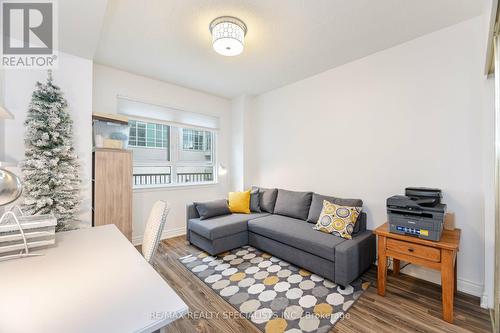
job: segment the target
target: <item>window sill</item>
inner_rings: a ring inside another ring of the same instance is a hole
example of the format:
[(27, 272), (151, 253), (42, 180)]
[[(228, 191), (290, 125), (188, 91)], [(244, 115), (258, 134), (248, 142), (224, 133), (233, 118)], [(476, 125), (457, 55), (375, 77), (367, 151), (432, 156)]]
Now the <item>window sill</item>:
[(137, 186), (133, 187), (133, 193), (152, 192), (162, 191), (185, 190), (191, 190), (201, 188), (213, 187), (219, 184), (217, 182), (207, 182), (203, 183), (198, 183), (180, 184), (176, 184), (156, 186)]

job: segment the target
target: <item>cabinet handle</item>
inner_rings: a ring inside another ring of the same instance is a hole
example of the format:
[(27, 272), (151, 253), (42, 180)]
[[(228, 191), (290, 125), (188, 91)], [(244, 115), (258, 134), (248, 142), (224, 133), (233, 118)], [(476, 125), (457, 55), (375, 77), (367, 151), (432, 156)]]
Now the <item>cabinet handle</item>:
[(409, 248), (408, 251), (410, 252), (414, 252), (414, 249), (413, 248)]

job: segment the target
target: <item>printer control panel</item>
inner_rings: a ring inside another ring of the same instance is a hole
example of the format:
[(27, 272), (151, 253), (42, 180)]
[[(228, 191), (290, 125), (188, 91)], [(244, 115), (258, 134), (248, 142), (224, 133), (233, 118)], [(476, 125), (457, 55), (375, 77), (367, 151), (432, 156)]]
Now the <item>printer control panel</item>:
[(396, 230), (403, 233), (415, 236), (428, 236), (429, 234), (429, 230), (412, 228), (401, 226), (396, 226)]

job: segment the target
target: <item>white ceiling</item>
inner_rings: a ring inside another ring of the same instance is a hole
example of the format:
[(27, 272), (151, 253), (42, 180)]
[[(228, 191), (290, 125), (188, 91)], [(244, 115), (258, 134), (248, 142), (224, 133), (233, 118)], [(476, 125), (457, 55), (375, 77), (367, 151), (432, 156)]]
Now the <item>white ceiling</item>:
[[(483, 0), (271, 0), (108, 0), (99, 41), (94, 58), (95, 62), (169, 82), (227, 97), (233, 97), (244, 94), (259, 94), (307, 77), (481, 14), (484, 5)], [(248, 26), (245, 49), (241, 55), (234, 57), (224, 57), (215, 53), (211, 47), (211, 38), (208, 27), (211, 20), (222, 15), (235, 16), (243, 20)]]
[(64, 0), (57, 2), (57, 9), (59, 12), (59, 27), (58, 31), (59, 49), (65, 52), (87, 58), (92, 59), (96, 51), (100, 39), (100, 35), (102, 24), (106, 9), (107, 0)]

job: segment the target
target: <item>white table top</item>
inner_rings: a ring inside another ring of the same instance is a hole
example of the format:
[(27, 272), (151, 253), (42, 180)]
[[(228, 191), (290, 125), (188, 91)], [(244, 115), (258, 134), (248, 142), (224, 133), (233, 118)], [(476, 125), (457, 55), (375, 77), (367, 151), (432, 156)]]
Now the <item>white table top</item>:
[(0, 332), (19, 333), (85, 333), (114, 332), (118, 333), (135, 332), (148, 333), (159, 329), (188, 312), (187, 306), (113, 224), (99, 227), (59, 233), (55, 236), (57, 246), (40, 251), (46, 255), (0, 262)]

